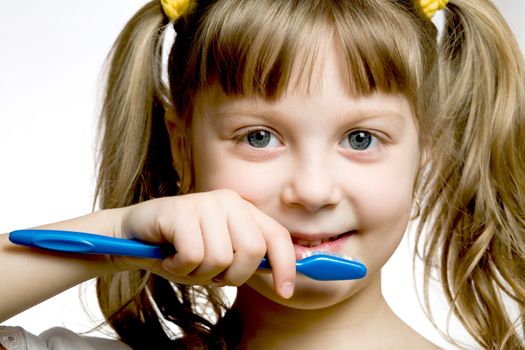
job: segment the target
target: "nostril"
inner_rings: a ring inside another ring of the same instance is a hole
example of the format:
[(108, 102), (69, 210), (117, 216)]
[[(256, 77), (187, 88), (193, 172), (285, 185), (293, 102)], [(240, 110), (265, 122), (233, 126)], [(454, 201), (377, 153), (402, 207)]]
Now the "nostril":
[(300, 207), (310, 212), (314, 212), (324, 208), (335, 207), (339, 204), (342, 198), (341, 190), (333, 183), (327, 180), (326, 177), (321, 177), (317, 180), (304, 175), (301, 179), (297, 179), (288, 185), (282, 192), (281, 200), (289, 206)]

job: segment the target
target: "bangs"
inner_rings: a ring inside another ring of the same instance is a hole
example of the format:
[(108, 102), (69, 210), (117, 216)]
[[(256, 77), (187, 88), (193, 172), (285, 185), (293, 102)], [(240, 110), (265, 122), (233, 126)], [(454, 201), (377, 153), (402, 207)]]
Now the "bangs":
[(218, 84), (226, 95), (255, 95), (270, 99), (276, 99), (289, 88), (301, 88), (309, 91), (318, 79), (317, 75), (323, 64), (322, 59), (329, 45), (338, 45), (347, 69), (344, 79), (347, 83), (348, 93), (355, 96), (366, 95), (379, 91), (404, 94), (414, 102), (416, 94), (431, 64), (423, 61), (435, 56), (426, 52), (434, 44), (421, 42), (426, 35), (420, 35), (428, 27), (418, 28), (418, 23), (423, 22), (411, 1), (406, 2), (379, 0), (346, 0), (293, 1), (273, 0), (241, 1), (220, 0), (207, 9), (214, 15), (200, 17), (200, 25), (187, 47), (190, 51), (183, 81), (196, 83), (191, 89), (195, 92)]

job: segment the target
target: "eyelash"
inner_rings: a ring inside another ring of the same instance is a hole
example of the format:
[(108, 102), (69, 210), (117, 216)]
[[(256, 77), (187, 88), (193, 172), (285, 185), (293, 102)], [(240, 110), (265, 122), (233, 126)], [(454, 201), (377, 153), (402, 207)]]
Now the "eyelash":
[[(240, 144), (244, 144), (252, 148), (259, 149), (263, 149), (267, 147), (256, 147), (250, 144), (248, 140), (248, 137), (253, 134), (259, 132), (263, 132), (267, 133), (272, 137), (279, 141), (280, 145), (282, 143), (273, 131), (263, 128), (257, 129), (252, 129), (245, 132), (235, 137), (235, 142)], [(365, 133), (372, 138), (371, 143), (378, 143), (372, 148), (374, 149), (386, 143), (384, 137), (378, 135), (378, 133), (363, 129), (356, 129), (346, 133), (339, 143), (340, 144), (346, 141), (350, 143), (348, 140), (349, 137), (357, 133)], [(361, 150), (350, 147), (347, 149), (357, 152), (368, 152), (372, 151), (368, 148)]]
[(258, 132), (264, 132), (268, 134), (279, 142), (279, 144), (283, 144), (275, 134), (275, 132), (273, 132), (267, 129), (263, 128), (259, 128), (257, 129), (253, 129), (246, 131), (239, 135), (235, 137), (235, 142), (240, 144), (244, 144), (252, 148), (259, 149), (263, 149), (267, 147), (256, 147), (250, 144), (248, 140), (249, 136)]
[(349, 147), (345, 148), (355, 152), (371, 152), (385, 143), (384, 137), (380, 136), (375, 132), (369, 130), (361, 129), (357, 129), (349, 132), (345, 134), (345, 135), (341, 140), (339, 144), (341, 145), (346, 142), (349, 144), (352, 142), (348, 139), (353, 135), (361, 134), (365, 133), (367, 137), (371, 138), (370, 142), (365, 149), (358, 149), (353, 147), (349, 145)]

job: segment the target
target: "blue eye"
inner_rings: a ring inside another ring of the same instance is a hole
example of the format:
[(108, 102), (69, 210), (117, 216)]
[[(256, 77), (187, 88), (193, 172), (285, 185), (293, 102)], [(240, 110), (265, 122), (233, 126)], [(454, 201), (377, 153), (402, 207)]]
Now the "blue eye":
[(260, 148), (275, 147), (279, 145), (279, 140), (270, 132), (266, 130), (260, 129), (262, 130), (256, 130), (247, 134), (244, 138), (244, 141), (248, 143), (251, 146), (255, 148)]
[(354, 150), (359, 151), (363, 151), (367, 150), (371, 148), (377, 147), (379, 141), (377, 137), (373, 135), (367, 131), (359, 130), (349, 133), (342, 141), (342, 145), (346, 148), (348, 147)]

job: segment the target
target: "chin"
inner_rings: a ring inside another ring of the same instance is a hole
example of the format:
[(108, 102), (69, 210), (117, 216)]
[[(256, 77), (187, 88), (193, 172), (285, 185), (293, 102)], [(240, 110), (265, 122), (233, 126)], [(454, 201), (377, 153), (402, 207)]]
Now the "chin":
[(278, 296), (274, 290), (271, 275), (255, 275), (247, 283), (249, 287), (262, 296), (280, 305), (296, 309), (307, 310), (311, 310), (327, 308), (335, 305), (350, 298), (364, 288), (368, 283), (368, 276), (361, 280), (343, 281), (316, 281), (300, 275), (297, 276), (294, 294), (290, 299), (284, 299)]

